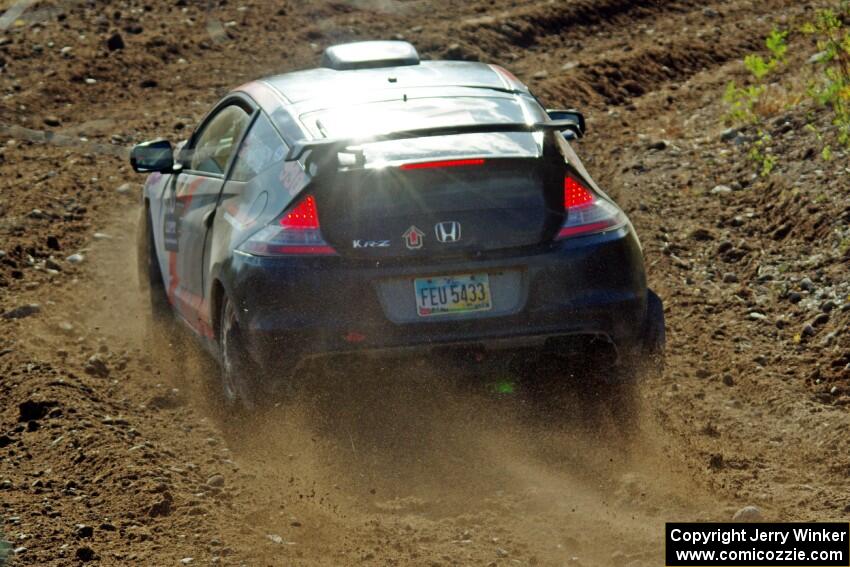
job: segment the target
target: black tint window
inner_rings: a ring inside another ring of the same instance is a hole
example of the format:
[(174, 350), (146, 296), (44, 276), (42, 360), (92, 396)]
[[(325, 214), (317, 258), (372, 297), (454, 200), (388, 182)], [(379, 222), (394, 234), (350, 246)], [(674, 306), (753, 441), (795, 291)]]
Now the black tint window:
[(221, 110), (205, 126), (195, 144), (192, 155), (190, 168), (195, 171), (217, 174), (223, 174), (234, 148), (246, 126), (249, 120), (249, 114), (239, 106), (232, 105)]
[(235, 181), (248, 181), (274, 164), (283, 160), (288, 149), (264, 113), (260, 115), (247, 135), (239, 150), (230, 178)]

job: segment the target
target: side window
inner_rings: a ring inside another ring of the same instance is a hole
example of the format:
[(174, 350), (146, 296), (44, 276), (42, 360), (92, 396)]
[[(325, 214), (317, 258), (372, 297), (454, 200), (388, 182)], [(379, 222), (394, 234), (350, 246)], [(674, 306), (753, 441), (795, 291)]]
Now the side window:
[(195, 171), (216, 174), (224, 174), (228, 162), (238, 140), (249, 120), (249, 114), (239, 106), (231, 105), (221, 110), (207, 123), (194, 144), (191, 160), (190, 169)]
[(288, 148), (279, 135), (265, 114), (261, 113), (246, 136), (238, 152), (230, 178), (232, 181), (245, 182), (249, 181), (272, 165), (284, 159)]

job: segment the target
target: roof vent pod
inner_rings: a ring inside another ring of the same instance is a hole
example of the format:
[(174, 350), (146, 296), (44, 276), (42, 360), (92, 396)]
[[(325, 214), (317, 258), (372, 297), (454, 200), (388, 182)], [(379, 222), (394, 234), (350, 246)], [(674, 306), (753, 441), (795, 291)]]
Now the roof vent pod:
[(326, 48), (323, 54), (321, 63), (322, 67), (338, 70), (347, 70), (417, 65), (420, 61), (417, 51), (410, 43), (402, 41), (364, 41), (337, 45)]

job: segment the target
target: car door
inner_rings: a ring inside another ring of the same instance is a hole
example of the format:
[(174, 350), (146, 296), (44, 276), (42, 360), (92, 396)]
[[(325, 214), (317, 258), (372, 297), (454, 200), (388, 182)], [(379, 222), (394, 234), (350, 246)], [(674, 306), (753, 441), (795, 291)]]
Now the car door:
[(250, 121), (254, 109), (243, 99), (234, 99), (220, 104), (201, 125), (181, 152), (180, 161), (184, 169), (173, 180), (167, 202), (164, 223), (164, 240), (169, 262), (168, 294), (173, 304), (183, 318), (200, 332), (208, 329), (198, 320), (203, 298), (203, 262), (205, 242), (215, 213), (217, 201), (233, 156)]

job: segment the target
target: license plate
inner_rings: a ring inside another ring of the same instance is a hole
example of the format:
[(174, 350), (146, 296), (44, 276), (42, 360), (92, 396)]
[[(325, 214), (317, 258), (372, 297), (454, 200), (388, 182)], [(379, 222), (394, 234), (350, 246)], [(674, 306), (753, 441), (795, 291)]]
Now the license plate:
[(463, 313), (488, 310), (492, 307), (488, 275), (484, 273), (447, 276), (439, 276), (427, 278), (416, 278), (414, 283), (418, 315), (423, 317), (448, 314)]

